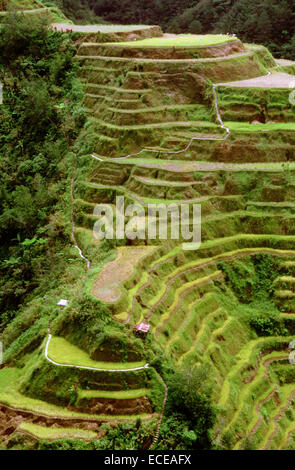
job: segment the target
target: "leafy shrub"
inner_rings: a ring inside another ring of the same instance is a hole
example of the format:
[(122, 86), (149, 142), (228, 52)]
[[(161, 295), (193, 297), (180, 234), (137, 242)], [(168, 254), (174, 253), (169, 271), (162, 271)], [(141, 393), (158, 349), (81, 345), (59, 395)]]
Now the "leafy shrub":
[(283, 320), (280, 317), (279, 312), (271, 311), (267, 312), (258, 312), (250, 315), (250, 326), (256, 331), (259, 336), (272, 336), (288, 334), (288, 330), (284, 326)]
[(216, 409), (212, 402), (211, 397), (210, 377), (208, 374), (208, 367), (204, 366), (192, 369), (180, 369), (166, 379), (169, 390), (167, 404), (165, 410), (165, 420), (161, 429), (160, 440), (161, 438), (160, 446), (164, 445), (164, 448), (179, 448), (208, 449), (212, 447), (211, 435), (210, 431), (215, 423), (216, 415)]

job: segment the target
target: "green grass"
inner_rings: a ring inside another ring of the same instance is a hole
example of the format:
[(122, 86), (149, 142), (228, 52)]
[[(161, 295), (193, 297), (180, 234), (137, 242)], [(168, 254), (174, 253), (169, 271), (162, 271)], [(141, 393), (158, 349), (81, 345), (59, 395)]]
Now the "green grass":
[(149, 391), (147, 388), (142, 388), (140, 389), (116, 391), (93, 390), (85, 390), (79, 391), (79, 399), (87, 398), (86, 399), (96, 398), (117, 399), (117, 400), (130, 399), (134, 399), (146, 396)]
[[(146, 168), (157, 168), (165, 170), (169, 170), (172, 165), (175, 172), (179, 171), (184, 172), (198, 171), (199, 172), (218, 172), (221, 170), (239, 172), (249, 171), (276, 172), (286, 171), (286, 166), (284, 162), (273, 162), (267, 163), (263, 162), (251, 163), (231, 163), (195, 161), (170, 160), (150, 158), (135, 157), (121, 160), (119, 158), (115, 160), (116, 164), (125, 165), (135, 165)], [(295, 162), (288, 162), (288, 168), (291, 170), (295, 170)], [(104, 158), (105, 163), (114, 162), (114, 159)], [(233, 123), (241, 126), (248, 123)], [(256, 125), (247, 124), (255, 128)], [(225, 123), (228, 125), (232, 123)], [(291, 123), (285, 123), (289, 125)]]
[(152, 90), (147, 88), (141, 89), (130, 89), (117, 87), (115, 86), (98, 84), (84, 81), (85, 80), (80, 80), (83, 82), (89, 87), (92, 87), (96, 89), (109, 91), (113, 94), (115, 93), (113, 92), (123, 93), (127, 93), (132, 95), (136, 94), (140, 94), (140, 95), (153, 92), (152, 91)]
[(18, 430), (26, 432), (34, 436), (39, 439), (46, 440), (72, 439), (75, 440), (90, 440), (97, 439), (97, 433), (92, 431), (88, 430), (73, 428), (50, 428), (43, 426), (25, 422), (24, 422), (19, 425)]
[(176, 105), (159, 106), (153, 107), (149, 107), (134, 109), (126, 109), (111, 107), (107, 108), (108, 110), (109, 111), (120, 114), (131, 114), (129, 115), (138, 114), (153, 113), (160, 112), (177, 111), (188, 111), (192, 110), (197, 112), (201, 107), (201, 105), (190, 104), (180, 105), (174, 104)]
[[(225, 122), (225, 125), (228, 127), (232, 130), (237, 130), (243, 132), (255, 132), (270, 131), (291, 130), (295, 130), (295, 123), (289, 122), (282, 122), (270, 124), (252, 124), (245, 122)], [(268, 165), (270, 164), (266, 164), (264, 165)], [(270, 165), (272, 165), (271, 162)]]
[[(151, 309), (158, 302), (160, 302), (161, 298), (165, 295), (167, 288), (167, 282), (183, 275), (188, 271), (195, 269), (199, 266), (200, 270), (204, 265), (213, 265), (221, 261), (225, 261), (231, 258), (238, 258), (263, 253), (269, 253), (270, 255), (283, 256), (295, 256), (295, 252), (258, 246), (259, 247), (247, 248), (240, 248), (229, 251), (225, 246), (222, 252), (212, 256), (199, 259), (192, 259), (188, 262), (183, 261), (183, 264), (179, 267), (176, 268), (172, 262), (171, 266), (173, 271), (168, 267), (166, 270), (164, 275), (159, 272), (160, 283), (157, 277), (157, 284), (158, 288), (157, 293), (147, 304)], [(207, 278), (200, 278), (184, 285), (176, 289), (173, 303), (169, 309), (165, 313), (161, 315), (161, 320), (159, 324), (157, 324), (157, 330), (161, 328), (162, 324), (169, 318), (171, 312), (177, 303), (177, 300), (182, 293), (191, 285), (197, 285), (205, 279), (209, 279), (214, 274), (210, 274)], [(155, 263), (162, 261), (160, 267), (167, 262), (171, 262), (177, 253), (176, 250), (180, 247), (176, 247), (174, 250), (150, 265), (150, 270), (154, 271), (153, 267)], [(144, 282), (140, 282), (141, 287), (147, 280), (147, 274), (144, 278)], [(135, 293), (138, 289), (135, 287), (133, 289)]]
[[(177, 327), (170, 336), (170, 337), (165, 347), (165, 353), (167, 354), (172, 346), (179, 341), (180, 337), (185, 333), (187, 329), (191, 329), (196, 321), (196, 316), (198, 321), (199, 321), (202, 316), (202, 306), (205, 311), (208, 303), (211, 308), (210, 301), (215, 301), (214, 294), (207, 292), (203, 298), (194, 299), (187, 307), (187, 314), (182, 324), (177, 323)], [(199, 313), (201, 309), (201, 314)]]
[(195, 35), (187, 34), (185, 35), (179, 35), (175, 37), (170, 38), (164, 37), (160, 37), (150, 38), (142, 40), (125, 42), (117, 43), (108, 43), (108, 44), (113, 44), (121, 46), (136, 47), (196, 47), (211, 46), (221, 44), (230, 41), (234, 40), (236, 38), (225, 35)]
[(138, 415), (128, 415), (118, 416), (114, 415), (110, 416), (90, 414), (70, 411), (65, 408), (51, 404), (41, 400), (28, 397), (18, 392), (19, 383), (21, 382), (22, 376), (21, 370), (14, 368), (6, 368), (0, 370), (0, 403), (2, 403), (13, 408), (20, 409), (51, 417), (64, 418), (81, 418), (93, 420), (97, 420), (97, 419), (106, 421), (119, 419), (122, 420), (133, 420), (138, 418), (146, 419), (150, 419), (151, 415), (146, 414)]
[[(223, 248), (223, 245), (235, 243), (261, 243), (275, 242), (276, 244), (280, 242), (286, 242), (290, 241), (294, 243), (295, 241), (295, 236), (290, 236), (288, 235), (284, 236), (280, 235), (264, 234), (239, 234), (231, 236), (213, 239), (202, 243), (201, 249)], [(181, 246), (177, 246), (157, 260), (154, 261), (151, 265), (151, 269), (160, 262), (163, 263), (183, 251)], [(295, 251), (291, 250), (284, 250), (280, 248), (275, 248), (275, 250), (278, 254), (294, 256), (295, 255)], [(274, 250), (274, 249), (267, 247), (266, 250)], [(234, 248), (239, 251), (241, 249), (236, 247)], [(229, 249), (225, 247), (224, 246), (223, 250)], [(258, 247), (258, 249), (262, 249), (262, 247)], [(249, 248), (250, 251), (254, 248)], [(219, 255), (222, 256), (222, 253)]]
[[(192, 342), (190, 342), (190, 346), (188, 350), (187, 350), (180, 356), (178, 360), (178, 364), (182, 364), (189, 356), (196, 352), (196, 348), (200, 354), (205, 352), (205, 348), (204, 343), (209, 345), (212, 338), (214, 329), (217, 323), (218, 323), (218, 319), (222, 318), (223, 312), (221, 308), (217, 308), (209, 313), (205, 317), (201, 323), (200, 328), (196, 336)], [(222, 329), (224, 325), (224, 320), (223, 323), (218, 329)]]
[[(155, 123), (136, 125), (128, 125), (122, 126), (113, 124), (94, 117), (92, 117), (91, 120), (98, 123), (100, 126), (108, 128), (114, 130), (122, 131), (135, 130), (147, 130), (151, 131), (151, 129), (155, 129), (159, 128), (159, 129), (184, 127), (185, 128), (190, 128), (192, 127), (198, 129), (198, 128), (219, 129), (219, 126), (213, 123), (208, 122), (196, 121), (183, 121), (167, 122)], [(120, 89), (120, 93), (124, 91), (123, 89)], [(139, 92), (134, 90), (132, 91), (137, 93)], [(295, 129), (295, 123), (294, 126)]]
[(114, 369), (118, 370), (123, 369), (130, 369), (140, 367), (144, 365), (145, 361), (124, 363), (114, 362), (105, 362), (95, 361), (90, 358), (86, 352), (80, 349), (63, 338), (59, 337), (52, 337), (49, 345), (48, 352), (48, 357), (54, 361), (60, 364), (68, 364), (76, 366), (80, 366), (89, 367), (100, 369)]
[[(232, 367), (224, 381), (220, 397), (218, 404), (220, 406), (225, 406), (229, 399), (231, 387), (231, 383), (234, 377), (239, 374), (245, 365), (251, 363), (251, 356), (258, 350), (260, 345), (262, 346), (265, 343), (270, 342), (271, 338), (266, 338), (262, 337), (254, 340), (249, 341), (242, 349), (239, 353), (236, 358), (237, 360), (236, 364)], [(287, 343), (287, 339), (277, 337), (276, 339)], [(274, 354), (278, 355), (277, 350)], [(265, 356), (264, 359), (265, 360), (268, 356)], [(261, 372), (263, 368), (264, 369), (262, 364)]]
[[(245, 407), (249, 406), (251, 402), (251, 398), (255, 397), (255, 400), (261, 399), (260, 398), (255, 391), (255, 388), (260, 381), (264, 384), (266, 384), (264, 377), (266, 371), (266, 367), (265, 362), (269, 359), (273, 358), (277, 358), (287, 359), (287, 355), (285, 351), (273, 351), (272, 353), (265, 355), (255, 371), (255, 376), (253, 380), (247, 384), (242, 387), (243, 388), (239, 387), (239, 395), (237, 404), (238, 406), (234, 412), (233, 416), (228, 423), (223, 429), (223, 433), (225, 433), (239, 420), (241, 413)], [(249, 362), (245, 358), (242, 363), (238, 363), (242, 370), (243, 366), (245, 366), (248, 362), (251, 363), (250, 356), (248, 356)], [(284, 342), (288, 343), (288, 339), (280, 338)], [(279, 336), (275, 338), (279, 341)], [(251, 349), (247, 349), (249, 350), (251, 356)], [(253, 342), (249, 342), (250, 345)], [(248, 418), (249, 416), (248, 412), (247, 414)], [(235, 371), (236, 367), (233, 368)]]
[(263, 439), (259, 444), (259, 449), (263, 449), (267, 444), (270, 437), (275, 430), (279, 421), (274, 421), (274, 419), (280, 412), (280, 410), (283, 410), (286, 406), (290, 396), (294, 391), (294, 384), (287, 384), (285, 385), (280, 387), (279, 391), (280, 393), (281, 400), (280, 404), (279, 409), (277, 408), (273, 411), (270, 417), (270, 422), (268, 422), (268, 430), (266, 434), (264, 435)]
[[(249, 435), (259, 419), (261, 407), (258, 410), (258, 414), (256, 411), (256, 407), (258, 405), (253, 406), (253, 416), (249, 424), (246, 429), (245, 436)], [(273, 385), (271, 389), (266, 390), (259, 398), (259, 402), (263, 402), (273, 391), (277, 390), (277, 385)], [(243, 437), (236, 442), (236, 443), (233, 450), (236, 450), (240, 448), (243, 440)]]
[(295, 425), (294, 420), (293, 422), (289, 424), (290, 425), (286, 427), (284, 435), (281, 441), (279, 446), (279, 450), (284, 449), (286, 446), (289, 439), (290, 441), (290, 434), (291, 434), (295, 433)]
[[(209, 275), (202, 277), (190, 282), (188, 282), (183, 285), (175, 290), (174, 295), (173, 302), (169, 308), (165, 313), (161, 315), (161, 321), (157, 325), (156, 331), (159, 331), (170, 318), (170, 314), (174, 312), (175, 308), (178, 304), (180, 297), (189, 289), (193, 287), (197, 287), (206, 283), (210, 283), (211, 281), (216, 279), (221, 273), (221, 271), (217, 270)], [(158, 302), (160, 301), (163, 295), (166, 291), (166, 283), (160, 293), (158, 297), (153, 298), (153, 300), (150, 304), (150, 306), (154, 306)]]

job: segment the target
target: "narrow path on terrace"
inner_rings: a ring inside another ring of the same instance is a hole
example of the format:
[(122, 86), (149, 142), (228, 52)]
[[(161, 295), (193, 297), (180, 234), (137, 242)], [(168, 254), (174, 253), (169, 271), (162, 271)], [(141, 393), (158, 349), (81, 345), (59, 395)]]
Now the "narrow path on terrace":
[(166, 403), (168, 395), (168, 388), (165, 382), (159, 373), (158, 372), (158, 377), (159, 377), (163, 385), (165, 392), (160, 415), (157, 426), (155, 435), (153, 440), (150, 446), (149, 445), (149, 450), (151, 450), (156, 444), (158, 440), (163, 417)]
[[(213, 63), (225, 61), (228, 61), (235, 58), (253, 56), (253, 50), (248, 52), (243, 52), (227, 55), (229, 56), (220, 56), (207, 58), (185, 59), (173, 59), (173, 62), (177, 64), (192, 64)], [(156, 59), (148, 58), (124, 57), (110, 56), (110, 57), (95, 55), (77, 55), (76, 58), (80, 60), (89, 59), (100, 59), (125, 63), (131, 62), (138, 63), (154, 63)], [(157, 62), (161, 64), (171, 64), (171, 59), (157, 59)]]
[[(203, 137), (192, 137), (188, 142), (185, 148), (178, 150), (170, 150), (172, 151), (165, 150), (146, 148), (141, 149), (140, 151), (135, 153), (129, 154), (119, 158), (121, 159), (125, 159), (136, 156), (140, 155), (144, 152), (147, 152), (159, 154), (163, 153), (164, 154), (178, 154), (186, 152), (190, 148), (194, 141), (198, 141), (202, 140), (207, 141), (225, 141), (229, 137), (231, 133), (228, 127), (224, 125), (221, 116), (218, 103), (218, 99), (216, 89), (220, 85), (216, 84), (213, 84), (213, 91), (215, 108), (218, 121), (219, 121), (220, 127), (226, 131), (226, 134), (222, 137), (211, 137), (207, 136)], [(91, 153), (91, 157), (99, 161), (103, 161), (103, 159)]]
[(58, 363), (49, 358), (48, 354), (48, 350), (49, 346), (52, 336), (49, 332), (48, 337), (48, 338), (46, 343), (44, 355), (47, 360), (48, 361), (56, 366), (63, 367), (68, 367), (82, 369), (98, 371), (111, 372), (128, 372), (146, 369), (150, 366), (147, 362), (144, 366), (132, 368), (115, 369), (103, 368), (98, 368), (86, 366), (80, 366), (72, 364), (66, 364)]
[(218, 86), (243, 87), (256, 88), (290, 88), (293, 83), (295, 88), (295, 75), (290, 75), (286, 73), (280, 72), (275, 72), (275, 73), (260, 77), (244, 80), (221, 83), (218, 84)]
[(54, 23), (50, 26), (58, 31), (67, 32), (71, 32), (94, 33), (98, 33), (100, 32), (105, 33), (128, 32), (135, 32), (141, 30), (151, 29), (155, 26), (149, 25), (102, 25), (104, 24), (98, 25), (79, 25), (68, 23)]

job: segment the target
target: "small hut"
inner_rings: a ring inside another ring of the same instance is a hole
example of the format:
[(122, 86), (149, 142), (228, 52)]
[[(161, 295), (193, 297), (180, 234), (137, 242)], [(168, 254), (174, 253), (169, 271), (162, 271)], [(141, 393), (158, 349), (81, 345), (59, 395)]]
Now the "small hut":
[(142, 322), (136, 325), (135, 324), (134, 331), (135, 333), (142, 336), (146, 336), (149, 331), (150, 327), (150, 325), (148, 323)]
[(57, 304), (60, 308), (62, 310), (66, 307), (68, 306), (69, 302), (68, 300), (64, 299), (60, 299), (58, 303)]

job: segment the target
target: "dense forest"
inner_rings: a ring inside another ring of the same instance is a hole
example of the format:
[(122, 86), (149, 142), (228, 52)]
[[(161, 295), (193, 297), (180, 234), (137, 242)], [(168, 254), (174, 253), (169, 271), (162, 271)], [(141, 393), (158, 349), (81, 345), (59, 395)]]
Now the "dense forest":
[(199, 34), (217, 32), (234, 33), (246, 42), (261, 43), (268, 47), (276, 56), (295, 59), (295, 0), (184, 0), (180, 2), (176, 0), (118, 0), (55, 0), (63, 9), (67, 15), (80, 21), (86, 17), (94, 19), (94, 15), (110, 22), (132, 24), (159, 24), (166, 31), (176, 33), (192, 33)]
[(61, 207), (65, 208), (68, 199), (65, 193), (68, 175), (68, 167), (71, 163), (68, 145), (75, 137), (83, 122), (83, 113), (79, 103), (82, 98), (82, 89), (75, 77), (76, 66), (73, 60), (75, 49), (67, 36), (47, 29), (47, 25), (37, 21), (33, 29), (31, 23), (25, 18), (12, 15), (8, 19), (0, 37), (0, 80), (3, 84), (4, 96), (0, 117), (0, 164), (1, 180), (0, 203), (0, 239), (1, 243), (0, 256), (0, 306), (1, 312), (0, 331), (13, 319), (19, 306), (36, 294), (36, 288), (41, 296), (48, 292), (51, 282), (55, 283), (59, 273), (64, 271), (63, 248), (68, 242), (64, 216), (60, 211)]

